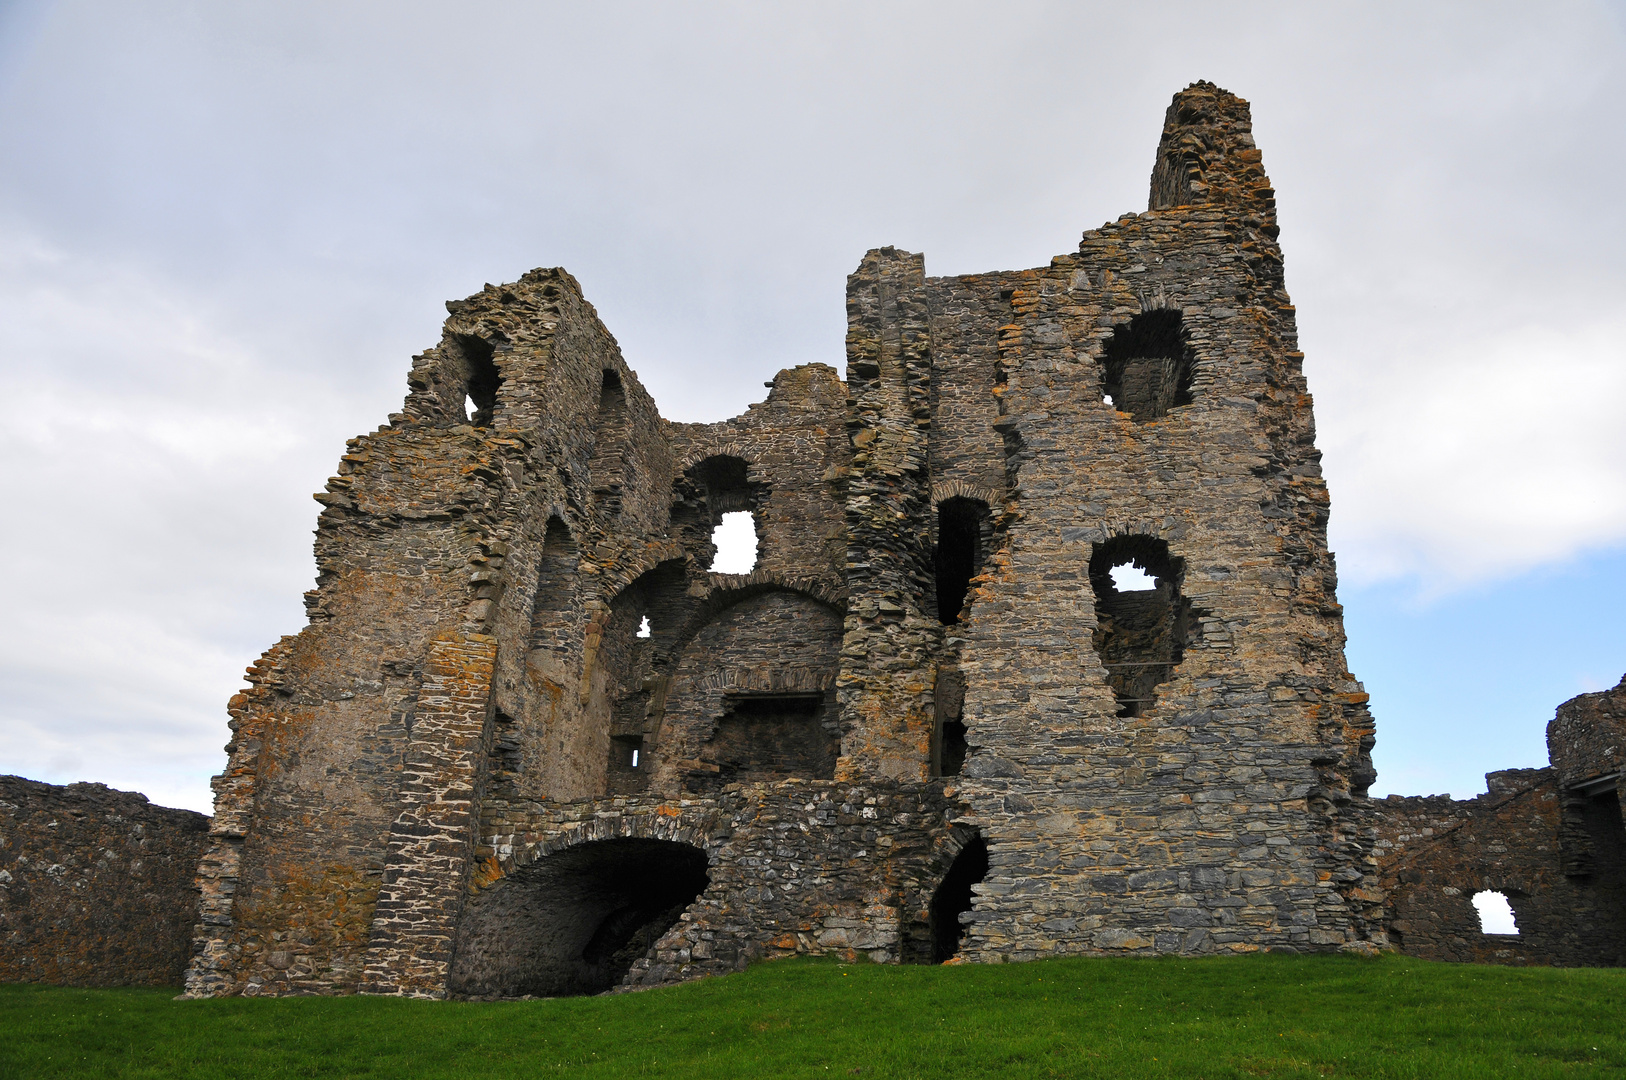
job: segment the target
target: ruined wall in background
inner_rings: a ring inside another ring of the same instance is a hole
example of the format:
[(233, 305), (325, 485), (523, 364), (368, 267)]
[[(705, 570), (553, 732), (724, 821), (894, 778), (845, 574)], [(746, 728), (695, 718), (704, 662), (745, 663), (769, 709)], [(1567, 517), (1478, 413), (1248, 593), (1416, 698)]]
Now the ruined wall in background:
[(57, 786), (0, 775), (0, 982), (38, 982), (76, 986), (178, 986), (189, 960), (199, 898), (193, 879), (207, 839), (208, 818), (195, 812), (154, 806), (142, 795), (85, 783)]
[[(1620, 810), (1620, 756), (1626, 744), (1626, 681), (1611, 691), (1577, 696), (1559, 707), (1547, 730), (1551, 767), (1487, 773), (1487, 792), (1474, 799), (1390, 796), (1377, 803), (1378, 849), (1391, 908), (1390, 927), (1397, 945), (1411, 955), (1443, 960), (1574, 966), (1626, 966), (1626, 833)], [(1518, 935), (1485, 933), (1472, 900), (1480, 892), (1503, 893), (1514, 913)]]

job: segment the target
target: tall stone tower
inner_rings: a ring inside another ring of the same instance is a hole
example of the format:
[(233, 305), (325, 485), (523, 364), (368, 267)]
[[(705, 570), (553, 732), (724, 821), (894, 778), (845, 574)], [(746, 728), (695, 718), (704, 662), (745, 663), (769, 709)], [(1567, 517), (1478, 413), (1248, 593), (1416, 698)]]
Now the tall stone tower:
[[(1085, 234), (1077, 250), (1037, 269), (932, 279), (918, 254), (872, 250), (849, 280), (846, 381), (822, 364), (781, 371), (764, 402), (717, 425), (665, 422), (568, 273), (544, 269), (452, 304), (440, 344), (414, 359), (405, 407), (376, 433), (353, 440), (322, 501), (310, 626), (266, 652), (231, 705), (233, 740), (218, 792), (191, 993), (576, 994), (732, 970), (756, 958), (835, 950), (891, 961), (1026, 959), (1060, 954), (1362, 949), (1383, 945), (1367, 798), (1373, 726), (1346, 663), (1311, 409), (1278, 247), (1274, 201), (1243, 100), (1201, 82), (1175, 96), (1158, 147), (1149, 209)], [(749, 573), (714, 572), (713, 531), (728, 514), (749, 514), (759, 548)]]

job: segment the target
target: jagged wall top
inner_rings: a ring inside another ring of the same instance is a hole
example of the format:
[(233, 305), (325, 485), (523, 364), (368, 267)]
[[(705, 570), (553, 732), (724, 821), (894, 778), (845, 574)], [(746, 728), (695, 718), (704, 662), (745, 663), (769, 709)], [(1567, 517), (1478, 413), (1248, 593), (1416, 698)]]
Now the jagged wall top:
[(1151, 179), (1149, 211), (1163, 210), (1181, 206), (1212, 205), (1256, 213), (1269, 236), (1276, 237), (1274, 194), (1252, 135), (1249, 102), (1206, 81), (1198, 81), (1176, 95), (1168, 108)]

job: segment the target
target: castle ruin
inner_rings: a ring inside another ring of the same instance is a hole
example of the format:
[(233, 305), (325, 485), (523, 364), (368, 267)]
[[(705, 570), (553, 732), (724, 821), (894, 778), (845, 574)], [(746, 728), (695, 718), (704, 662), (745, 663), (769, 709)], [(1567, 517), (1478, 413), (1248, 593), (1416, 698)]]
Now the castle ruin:
[[(1283, 273), (1274, 200), (1244, 101), (1205, 82), (1175, 95), (1157, 149), (1148, 208), (1085, 233), (1077, 248), (1036, 269), (929, 278), (922, 256), (886, 247), (868, 252), (847, 282), (846, 376), (821, 363), (781, 371), (746, 414), (712, 425), (665, 421), (569, 273), (544, 269), (451, 303), (440, 344), (413, 359), (403, 411), (353, 441), (322, 495), (308, 627), (269, 649), (230, 706), (232, 736), (198, 877), (203, 896), (186, 988), (193, 995), (354, 992), (477, 997), (590, 993), (733, 971), (758, 958), (833, 951), (886, 962), (1013, 961), (1060, 955), (1363, 951), (1451, 939), (1438, 917), (1440, 841), (1473, 815), (1440, 805), (1371, 801), (1373, 724), (1362, 687), (1348, 671), (1311, 403)], [(753, 523), (758, 557), (748, 574), (713, 571), (714, 531), (729, 513)], [(1551, 823), (1581, 837), (1592, 811), (1549, 775)], [(1606, 888), (1594, 908), (1618, 932), (1626, 906)], [(1593, 859), (1620, 871), (1619, 847)]]

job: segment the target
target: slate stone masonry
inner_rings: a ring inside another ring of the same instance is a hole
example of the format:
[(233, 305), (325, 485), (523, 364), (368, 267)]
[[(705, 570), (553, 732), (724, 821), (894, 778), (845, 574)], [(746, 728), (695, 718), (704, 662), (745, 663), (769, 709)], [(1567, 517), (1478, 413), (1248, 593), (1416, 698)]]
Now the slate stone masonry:
[[(856, 949), (890, 960), (1016, 960), (1070, 953), (1203, 953), (1383, 948), (1387, 942), (1370, 804), (1372, 724), (1361, 687), (1346, 670), (1319, 459), (1277, 239), (1273, 196), (1242, 100), (1202, 82), (1175, 97), (1157, 153), (1150, 209), (1085, 234), (1077, 250), (1032, 270), (933, 279), (921, 255), (880, 247), (849, 278), (846, 381), (822, 364), (781, 372), (764, 403), (719, 425), (664, 422), (569, 274), (546, 269), (451, 304), (441, 344), (414, 360), (405, 409), (375, 434), (356, 440), (324, 495), (311, 627), (266, 654), (239, 700), (204, 885), (193, 993), (375, 992), (420, 995), (561, 992), (680, 979), (785, 952)], [(749, 575), (712, 572), (712, 529), (738, 510), (753, 515), (760, 551)], [(1119, 556), (1163, 577), (1155, 604), (1128, 597), (1097, 613), (1099, 579)], [(957, 909), (932, 898), (973, 840), (978, 880)], [(446, 685), (448, 643), (483, 650)], [(637, 884), (639, 861), (697, 889)]]
[[(1148, 211), (1111, 220), (1041, 268), (933, 278), (923, 256), (886, 246), (867, 252), (847, 282), (846, 378), (825, 363), (782, 370), (746, 414), (712, 425), (665, 421), (570, 274), (546, 268), (451, 303), (440, 343), (413, 359), (404, 408), (349, 448), (322, 494), (309, 626), (266, 652), (229, 708), (232, 736), (197, 880), (201, 895), (187, 989), (192, 996), (345, 993), (490, 997), (604, 992), (727, 972), (758, 958), (831, 951), (886, 962), (1019, 961), (1049, 956), (1408, 950), (1441, 957), (1577, 964), (1617, 955), (1622, 926), (1619, 696), (1567, 703), (1552, 730), (1554, 770), (1498, 775), (1481, 801), (1370, 800), (1374, 727), (1362, 686), (1347, 670), (1324, 483), (1273, 199), (1245, 101), (1204, 82), (1174, 96), (1154, 159)], [(1473, 887), (1514, 891), (1532, 931), (1517, 945), (1479, 940), (1464, 921)], [(716, 571), (714, 529), (730, 513), (750, 514), (759, 550), (748, 574)], [(1150, 590), (1114, 583), (1131, 567), (1155, 579)]]

